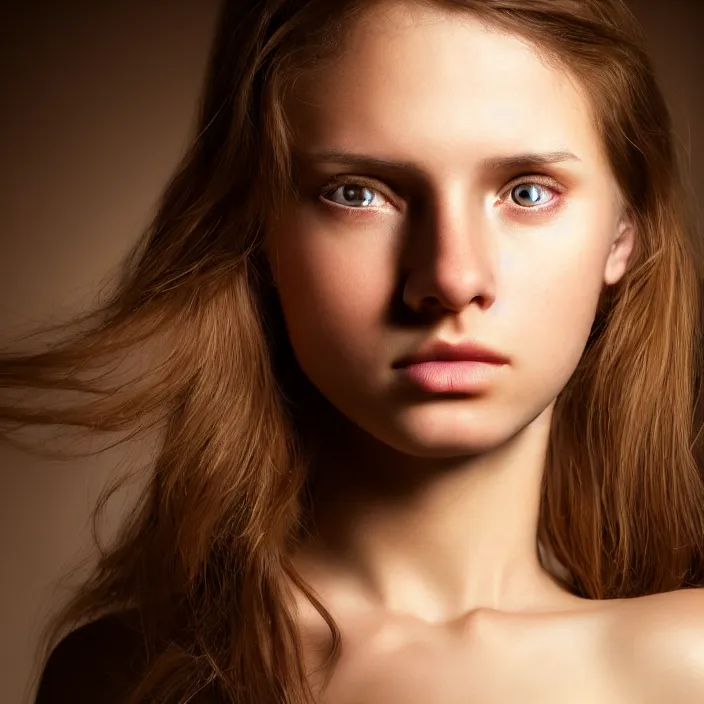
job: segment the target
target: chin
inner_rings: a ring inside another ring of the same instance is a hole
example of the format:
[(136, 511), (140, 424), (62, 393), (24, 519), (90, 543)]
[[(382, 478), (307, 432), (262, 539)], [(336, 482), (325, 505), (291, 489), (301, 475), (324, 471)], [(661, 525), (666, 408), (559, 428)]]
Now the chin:
[(497, 434), (482, 434), (476, 433), (469, 433), (463, 437), (433, 436), (426, 434), (407, 435), (403, 437), (393, 438), (393, 443), (387, 443), (399, 451), (411, 456), (422, 458), (443, 458), (464, 457), (484, 454), (496, 449), (508, 441), (511, 436), (497, 436)]
[(368, 429), (376, 438), (399, 452), (416, 457), (433, 458), (447, 458), (482, 454), (498, 448), (508, 442), (525, 427), (526, 423), (515, 417), (508, 417), (504, 414), (472, 411), (468, 412), (453, 408), (442, 409), (426, 407), (407, 411), (394, 418), (392, 427), (388, 426), (389, 416), (383, 425)]
[(478, 456), (492, 451), (500, 445), (489, 441), (477, 441), (473, 443), (462, 442), (421, 442), (416, 438), (409, 438), (407, 442), (397, 444), (392, 446), (395, 450), (411, 457), (427, 459), (447, 459)]

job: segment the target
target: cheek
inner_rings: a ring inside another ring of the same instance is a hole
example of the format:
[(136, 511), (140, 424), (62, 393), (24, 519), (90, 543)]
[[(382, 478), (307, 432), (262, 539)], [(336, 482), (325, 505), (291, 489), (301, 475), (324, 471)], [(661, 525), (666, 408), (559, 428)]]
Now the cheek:
[(381, 243), (376, 243), (360, 234), (319, 233), (302, 228), (288, 229), (285, 237), (272, 238), (270, 254), (278, 263), (276, 278), (279, 297), (293, 348), (299, 356), (339, 354), (348, 357), (353, 354), (351, 342), (373, 342), (381, 333), (393, 293), (395, 270), (395, 253)]
[[(603, 274), (607, 255), (601, 239), (585, 237), (571, 238), (569, 247), (557, 245), (542, 252), (542, 256), (521, 267), (516, 266), (504, 277), (507, 306), (511, 311), (503, 322), (507, 336), (520, 347), (516, 351), (522, 359), (521, 363), (541, 374), (552, 375), (563, 382), (570, 376), (582, 356), (594, 319), (599, 298), (603, 285)], [(523, 344), (526, 354), (520, 355)]]
[(593, 314), (603, 283), (603, 258), (597, 253), (591, 253), (576, 259), (572, 257), (556, 258), (551, 262), (543, 261), (541, 266), (527, 267), (521, 280), (516, 279), (509, 284), (517, 304), (526, 309), (532, 310), (536, 316), (541, 317), (541, 310), (558, 312), (563, 311), (575, 322), (584, 316), (589, 317)]

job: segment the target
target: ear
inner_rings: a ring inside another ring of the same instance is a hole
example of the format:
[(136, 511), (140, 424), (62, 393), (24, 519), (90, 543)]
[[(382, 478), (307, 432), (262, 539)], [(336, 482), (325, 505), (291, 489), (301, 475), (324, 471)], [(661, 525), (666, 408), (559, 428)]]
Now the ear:
[(619, 221), (616, 235), (613, 241), (605, 267), (604, 274), (604, 283), (607, 285), (612, 285), (618, 282), (626, 272), (629, 260), (635, 244), (636, 228), (632, 219), (624, 215)]

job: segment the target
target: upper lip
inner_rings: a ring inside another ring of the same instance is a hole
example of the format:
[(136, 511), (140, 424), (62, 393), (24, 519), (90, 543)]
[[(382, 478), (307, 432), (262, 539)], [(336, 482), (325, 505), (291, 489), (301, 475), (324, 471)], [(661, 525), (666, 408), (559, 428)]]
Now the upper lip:
[(435, 340), (421, 347), (418, 351), (403, 358), (393, 366), (400, 367), (426, 362), (437, 361), (473, 361), (497, 364), (506, 364), (510, 361), (506, 356), (499, 353), (474, 341), (467, 341), (454, 344), (445, 341)]

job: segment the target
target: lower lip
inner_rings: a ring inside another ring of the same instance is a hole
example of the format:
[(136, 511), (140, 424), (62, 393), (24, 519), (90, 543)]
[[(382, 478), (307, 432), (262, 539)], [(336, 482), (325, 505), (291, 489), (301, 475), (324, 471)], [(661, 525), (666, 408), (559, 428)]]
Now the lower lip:
[(505, 365), (476, 361), (433, 361), (408, 365), (401, 369), (402, 373), (415, 385), (428, 392), (443, 393), (468, 393), (482, 391), (499, 374)]

